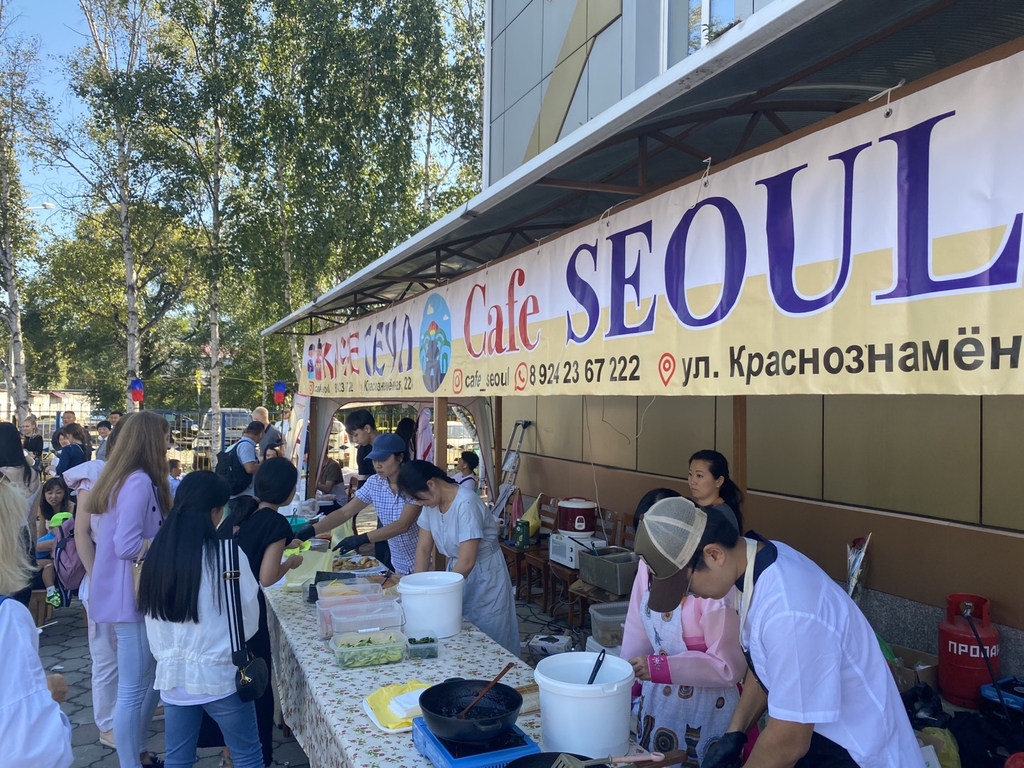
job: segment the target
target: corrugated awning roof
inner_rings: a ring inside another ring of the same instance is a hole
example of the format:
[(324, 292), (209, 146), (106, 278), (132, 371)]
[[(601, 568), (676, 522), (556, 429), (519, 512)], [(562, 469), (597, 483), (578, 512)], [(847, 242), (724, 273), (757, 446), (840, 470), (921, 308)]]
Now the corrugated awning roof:
[(490, 187), (457, 210), (424, 229), (330, 291), (266, 329), (263, 334), (280, 333), (305, 320), (319, 318), (332, 326), (430, 289), (492, 261), (596, 217), (615, 206), (702, 171), (709, 156), (716, 165), (863, 102), (903, 80), (912, 82), (1024, 35), (1024, 4), (1017, 0), (776, 0)]

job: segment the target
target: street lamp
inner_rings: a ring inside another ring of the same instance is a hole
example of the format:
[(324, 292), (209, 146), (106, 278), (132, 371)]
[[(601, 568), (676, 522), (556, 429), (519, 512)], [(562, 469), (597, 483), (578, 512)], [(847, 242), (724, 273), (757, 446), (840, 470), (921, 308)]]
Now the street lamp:
[(45, 202), (38, 206), (28, 206), (24, 209), (28, 211), (37, 210), (52, 210), (56, 208), (55, 204), (51, 202)]

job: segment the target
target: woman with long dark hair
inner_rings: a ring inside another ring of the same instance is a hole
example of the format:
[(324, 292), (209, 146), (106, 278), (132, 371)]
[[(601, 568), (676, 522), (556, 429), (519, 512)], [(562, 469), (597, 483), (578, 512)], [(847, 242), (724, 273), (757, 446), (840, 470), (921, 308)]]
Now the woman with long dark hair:
[[(155, 685), (165, 705), (166, 767), (176, 768), (195, 764), (196, 745), (203, 713), (208, 713), (220, 727), (236, 768), (261, 768), (263, 761), (257, 731), (255, 707), (252, 702), (243, 702), (235, 689), (236, 669), (232, 661), (231, 640), (222, 555), (234, 542), (222, 541), (216, 530), (230, 495), (228, 484), (211, 471), (191, 472), (179, 486), (171, 511), (153, 542), (143, 566), (138, 603), (145, 620), (149, 643), (156, 661)], [(250, 638), (259, 624), (258, 585), (246, 558), (238, 558), (242, 616), (245, 636)]]
[(461, 487), (434, 464), (419, 459), (403, 465), (399, 472), (398, 484), (400, 491), (424, 505), (419, 520), (420, 529), (415, 561), (415, 572), (430, 570), (433, 547), (448, 558), (447, 569), (464, 575), (463, 616), (496, 642), (515, 654), (521, 649), (514, 597), (506, 563), (499, 547), (496, 521), (473, 491)]
[[(222, 533), (233, 537), (248, 561), (251, 570), (263, 587), (270, 587), (288, 572), (302, 563), (302, 556), (295, 554), (283, 561), (284, 546), (294, 537), (287, 519), (278, 512), (280, 507), (291, 503), (296, 491), (298, 471), (288, 459), (278, 457), (264, 460), (254, 478), (254, 498), (248, 499), (250, 507), (236, 511), (222, 523)], [(272, 689), (269, 685), (263, 695), (255, 701), (257, 722), (264, 764), (269, 767), (273, 762), (273, 736), (274, 702)], [(259, 608), (259, 627), (247, 644), (249, 651), (265, 660), (268, 670), (272, 670), (271, 647), (265, 600), (261, 591), (258, 596)]]
[(56, 538), (51, 528), (57, 528), (65, 519), (70, 519), (74, 512), (74, 505), (71, 500), (69, 488), (59, 476), (48, 480), (37, 495), (35, 507), (36, 515), (35, 526), (35, 557), (40, 570), (41, 579), (46, 591), (46, 602), (54, 607), (61, 607), (61, 598), (56, 589), (56, 577), (53, 553), (56, 543)]
[(159, 698), (153, 688), (155, 661), (149, 647), (143, 615), (136, 605), (132, 572), (133, 562), (146, 556), (146, 551), (159, 530), (165, 513), (171, 506), (166, 453), (169, 446), (169, 423), (158, 414), (144, 411), (128, 416), (120, 433), (118, 446), (106, 463), (86, 502), (95, 545), (95, 556), (91, 574), (90, 597), (91, 618), (99, 624), (113, 624), (117, 646), (118, 670), (118, 692), (114, 715), (114, 733), (121, 768), (140, 768), (143, 764), (144, 731), (152, 719)]
[(25, 501), (26, 520), (29, 508), (28, 499), (38, 490), (40, 481), (39, 475), (26, 457), (22, 445), (21, 433), (13, 424), (6, 422), (0, 422), (0, 475), (6, 478), (21, 495)]
[(688, 483), (693, 501), (702, 508), (716, 508), (743, 534), (743, 520), (741, 507), (743, 496), (739, 488), (730, 478), (728, 461), (722, 453), (712, 450), (701, 450), (691, 456), (689, 462)]

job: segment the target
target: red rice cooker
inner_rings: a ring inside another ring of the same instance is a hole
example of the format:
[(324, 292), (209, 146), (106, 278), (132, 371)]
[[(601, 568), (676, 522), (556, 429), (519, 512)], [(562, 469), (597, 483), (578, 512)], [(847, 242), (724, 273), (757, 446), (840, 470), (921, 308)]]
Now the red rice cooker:
[(581, 497), (569, 497), (560, 501), (557, 507), (557, 527), (559, 532), (570, 534), (585, 535), (594, 534), (596, 530), (596, 520), (598, 505), (594, 502)]

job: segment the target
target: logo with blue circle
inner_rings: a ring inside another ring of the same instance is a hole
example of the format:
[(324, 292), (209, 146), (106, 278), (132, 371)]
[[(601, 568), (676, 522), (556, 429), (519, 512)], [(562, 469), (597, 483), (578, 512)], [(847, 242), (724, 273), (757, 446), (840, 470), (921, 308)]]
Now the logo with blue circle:
[(451, 314), (448, 304), (440, 294), (433, 294), (427, 300), (421, 322), (421, 329), (419, 355), (424, 385), (429, 392), (433, 393), (440, 387), (447, 374), (451, 359)]

